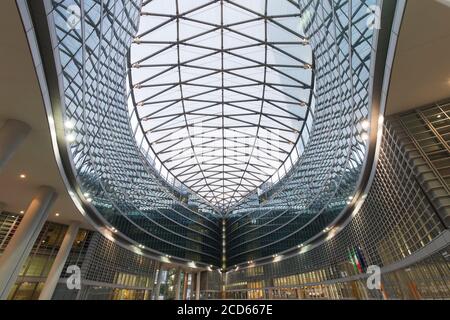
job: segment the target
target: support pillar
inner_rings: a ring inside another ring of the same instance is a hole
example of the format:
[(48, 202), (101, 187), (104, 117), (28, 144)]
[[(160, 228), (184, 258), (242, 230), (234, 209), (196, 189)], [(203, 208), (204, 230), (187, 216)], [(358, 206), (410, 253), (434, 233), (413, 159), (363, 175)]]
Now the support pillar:
[(199, 272), (201, 271), (197, 272), (196, 277), (196, 293), (195, 298), (196, 300), (200, 300), (200, 292), (201, 276), (201, 272)]
[(159, 269), (158, 274), (157, 282), (154, 288), (153, 296), (153, 300), (159, 300), (160, 291), (161, 285), (162, 280), (163, 282), (163, 271), (162, 269), (163, 265), (161, 264)]
[(16, 231), (5, 250), (0, 259), (0, 300), (6, 300), (9, 293), (16, 280), (21, 268), (29, 254), (48, 216), (50, 209), (56, 198), (56, 193), (51, 187), (41, 186), (36, 195), (28, 207)]
[(193, 300), (194, 299), (195, 279), (195, 275), (194, 273), (190, 273), (191, 281), (190, 280), (189, 291), (189, 297), (188, 295), (189, 300)]
[(186, 300), (188, 299), (187, 295), (188, 285), (188, 280), (189, 274), (185, 272), (184, 273), (184, 281), (183, 285), (182, 300)]
[(181, 270), (182, 269), (178, 268), (176, 276), (175, 296), (175, 300), (180, 300), (181, 282)]
[(1, 171), (14, 154), (18, 148), (22, 143), (30, 131), (30, 127), (26, 123), (16, 120), (8, 119), (3, 125), (0, 129), (0, 171)]
[(74, 241), (78, 233), (79, 227), (79, 222), (73, 222), (69, 227), (65, 235), (61, 246), (49, 272), (48, 276), (39, 297), (39, 300), (51, 300), (61, 274), (71, 249)]

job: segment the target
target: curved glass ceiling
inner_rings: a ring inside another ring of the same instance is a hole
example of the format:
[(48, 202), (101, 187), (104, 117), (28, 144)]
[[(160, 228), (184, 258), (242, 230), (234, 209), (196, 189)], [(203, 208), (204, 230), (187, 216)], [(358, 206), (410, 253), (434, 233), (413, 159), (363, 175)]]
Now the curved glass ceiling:
[[(295, 147), (301, 136), (311, 112), (313, 74), (312, 69), (312, 54), (307, 40), (302, 34), (299, 5), (293, 0), (265, 0), (219, 1), (151, 0), (144, 3), (138, 34), (131, 47), (130, 56), (132, 95), (132, 109), (141, 126), (136, 133), (137, 141), (164, 176), (175, 178), (221, 211), (226, 211), (273, 176), (282, 167), (285, 174), (298, 158), (300, 152)], [(148, 144), (149, 148), (142, 147), (142, 143)]]

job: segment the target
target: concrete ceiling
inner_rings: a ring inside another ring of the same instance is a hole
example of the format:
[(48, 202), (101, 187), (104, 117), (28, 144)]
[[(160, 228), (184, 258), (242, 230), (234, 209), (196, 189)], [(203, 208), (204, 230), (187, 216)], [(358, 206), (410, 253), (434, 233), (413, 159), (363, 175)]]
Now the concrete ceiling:
[(398, 113), (444, 100), (450, 97), (450, 0), (408, 0), (404, 17), (399, 36), (399, 41), (393, 67), (393, 71), (387, 105), (387, 114)]
[[(19, 13), (14, 1), (1, 1), (0, 8), (0, 37), (2, 41), (0, 48), (0, 127), (7, 118), (22, 120), (31, 126), (32, 130), (24, 143), (13, 158), (0, 173), (0, 201), (7, 205), (2, 209), (15, 213), (25, 210), (33, 197), (38, 186), (43, 185), (49, 185), (57, 190), (58, 197), (50, 213), (49, 220), (61, 223), (68, 223), (73, 220), (82, 222), (82, 227), (92, 229), (76, 208), (68, 194), (62, 180), (55, 160), (43, 101), (29, 48)], [(22, 173), (26, 175), (26, 179), (22, 179), (18, 176)], [(60, 214), (57, 218), (56, 213)]]

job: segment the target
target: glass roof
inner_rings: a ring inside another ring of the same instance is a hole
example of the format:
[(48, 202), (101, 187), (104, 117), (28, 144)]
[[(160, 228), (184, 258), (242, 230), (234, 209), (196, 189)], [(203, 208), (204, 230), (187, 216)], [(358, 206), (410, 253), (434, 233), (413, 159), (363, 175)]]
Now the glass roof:
[(134, 40), (130, 52), (130, 82), (132, 89), (130, 108), (140, 125), (135, 134), (138, 142), (160, 173), (169, 180), (177, 180), (206, 200), (217, 209), (225, 212), (281, 170), (285, 174), (299, 157), (299, 149), (295, 148), (307, 123), (311, 123), (313, 70), (311, 49), (301, 29), (301, 11), (295, 0), (263, 0), (221, 1), (151, 0), (145, 2), (142, 9), (138, 34)]

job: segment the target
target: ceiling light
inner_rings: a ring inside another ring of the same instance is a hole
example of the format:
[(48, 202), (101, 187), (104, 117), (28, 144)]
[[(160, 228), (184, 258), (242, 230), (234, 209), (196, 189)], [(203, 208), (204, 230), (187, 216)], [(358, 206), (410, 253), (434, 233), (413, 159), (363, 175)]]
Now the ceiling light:
[(64, 123), (65, 128), (69, 129), (73, 129), (74, 127), (74, 123), (70, 120), (65, 121), (65, 125)]
[(20, 214), (24, 214), (24, 211), (22, 210), (21, 209)]
[(25, 179), (26, 177), (26, 175), (24, 174), (20, 174), (20, 176), (18, 176), (22, 179)]
[(66, 136), (66, 141), (70, 143), (74, 142), (75, 140), (75, 135), (72, 133), (68, 134)]
[(278, 262), (282, 260), (282, 256), (276, 255), (275, 254), (273, 261), (274, 262)]
[(59, 217), (61, 215), (58, 213), (56, 213), (55, 216)]
[(369, 140), (369, 135), (366, 133), (362, 133), (361, 136), (361, 140), (365, 142)]
[(370, 128), (370, 124), (368, 120), (363, 120), (361, 123), (361, 125), (363, 129), (364, 130), (368, 130)]

